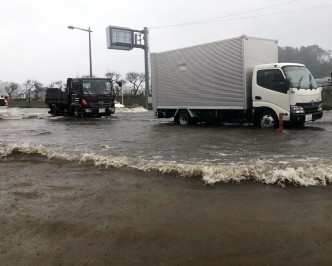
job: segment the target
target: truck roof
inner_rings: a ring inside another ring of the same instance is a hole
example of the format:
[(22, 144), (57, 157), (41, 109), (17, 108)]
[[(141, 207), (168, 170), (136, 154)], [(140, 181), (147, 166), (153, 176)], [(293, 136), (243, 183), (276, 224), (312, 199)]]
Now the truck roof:
[(269, 41), (274, 41), (272, 42), (278, 43), (278, 40), (272, 39), (263, 38), (248, 36), (244, 34), (243, 35), (236, 37), (221, 40), (205, 43), (201, 43), (201, 44), (184, 47), (170, 50), (166, 51), (164, 51), (156, 53), (156, 54), (160, 54), (177, 51), (184, 50), (189, 48), (193, 48), (207, 45), (208, 44), (218, 43), (227, 41), (235, 39), (247, 39), (245, 40), (253, 39)]
[(70, 78), (73, 80), (112, 80), (109, 78), (105, 78), (91, 77), (81, 77), (79, 78)]
[(304, 67), (305, 65), (297, 63), (270, 63), (268, 64), (263, 64), (257, 65), (257, 68), (263, 68), (261, 69), (272, 68), (281, 68), (285, 66), (299, 66)]

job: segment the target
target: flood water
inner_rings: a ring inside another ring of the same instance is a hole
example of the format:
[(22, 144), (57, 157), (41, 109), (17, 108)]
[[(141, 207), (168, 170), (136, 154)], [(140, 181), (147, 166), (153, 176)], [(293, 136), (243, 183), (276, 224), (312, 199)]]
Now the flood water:
[(306, 123), (304, 128), (287, 128), (281, 133), (277, 130), (268, 130), (257, 128), (251, 125), (227, 125), (210, 126), (202, 124), (191, 126), (181, 126), (174, 123), (172, 119), (157, 119), (152, 112), (142, 108), (130, 109), (119, 109), (112, 117), (98, 118), (84, 118), (76, 119), (68, 117), (52, 117), (47, 113), (48, 109), (29, 109), (9, 108), (9, 112), (0, 122), (1, 135), (0, 144), (0, 157), (15, 160), (14, 154), (31, 154), (40, 156), (49, 160), (64, 160), (92, 164), (98, 167), (106, 168), (117, 167), (128, 167), (138, 171), (157, 171), (161, 173), (172, 173), (177, 176), (191, 177), (198, 176), (203, 179), (205, 183), (213, 184), (221, 182), (252, 180), (264, 183), (284, 185), (290, 183), (298, 185), (325, 185), (332, 182), (332, 112), (325, 112), (323, 119), (310, 123)]
[(112, 117), (75, 119), (67, 117), (51, 117), (45, 109), (23, 109), (11, 108), (5, 118), (0, 121), (1, 138), (0, 143), (0, 265), (281, 265), (332, 265), (331, 237), (332, 189), (332, 112), (325, 112), (322, 120), (308, 124), (302, 129), (288, 128), (282, 134), (277, 130), (265, 130), (248, 125), (209, 125), (179, 126), (170, 119), (156, 119), (152, 112), (142, 108), (118, 110)]

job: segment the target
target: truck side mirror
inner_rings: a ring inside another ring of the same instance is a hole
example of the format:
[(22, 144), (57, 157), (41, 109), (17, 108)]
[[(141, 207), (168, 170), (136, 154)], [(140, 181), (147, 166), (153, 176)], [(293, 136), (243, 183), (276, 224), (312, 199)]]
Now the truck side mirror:
[(122, 86), (122, 81), (117, 81), (117, 83), (121, 89)]

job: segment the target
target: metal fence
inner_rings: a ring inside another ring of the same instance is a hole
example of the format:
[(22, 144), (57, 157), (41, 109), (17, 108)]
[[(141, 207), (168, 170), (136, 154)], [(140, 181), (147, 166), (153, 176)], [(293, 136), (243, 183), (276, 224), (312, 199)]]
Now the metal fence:
[(49, 107), (45, 104), (45, 100), (43, 99), (31, 99), (30, 102), (30, 104), (28, 99), (13, 99), (9, 100), (9, 106), (12, 107), (36, 107), (34, 108)]
[(125, 105), (127, 107), (140, 106), (145, 107), (146, 105), (146, 97), (143, 95), (124, 95), (123, 98), (123, 103), (122, 102), (122, 96), (120, 95), (116, 97), (116, 101), (120, 102), (121, 103)]

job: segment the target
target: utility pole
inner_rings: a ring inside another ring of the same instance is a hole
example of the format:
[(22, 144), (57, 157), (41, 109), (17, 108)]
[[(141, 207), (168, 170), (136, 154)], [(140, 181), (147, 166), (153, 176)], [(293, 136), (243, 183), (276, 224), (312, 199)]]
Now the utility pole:
[(72, 29), (70, 30), (76, 29), (81, 30), (87, 32), (88, 32), (89, 36), (89, 56), (90, 72), (90, 77), (92, 77), (92, 63), (91, 48), (91, 33), (92, 31), (90, 29), (90, 25), (88, 29), (85, 29), (72, 26), (68, 26), (68, 29)]
[(144, 47), (145, 65), (145, 86), (146, 104), (146, 109), (148, 109), (149, 90), (149, 54), (148, 37), (148, 31), (147, 27), (144, 27)]

